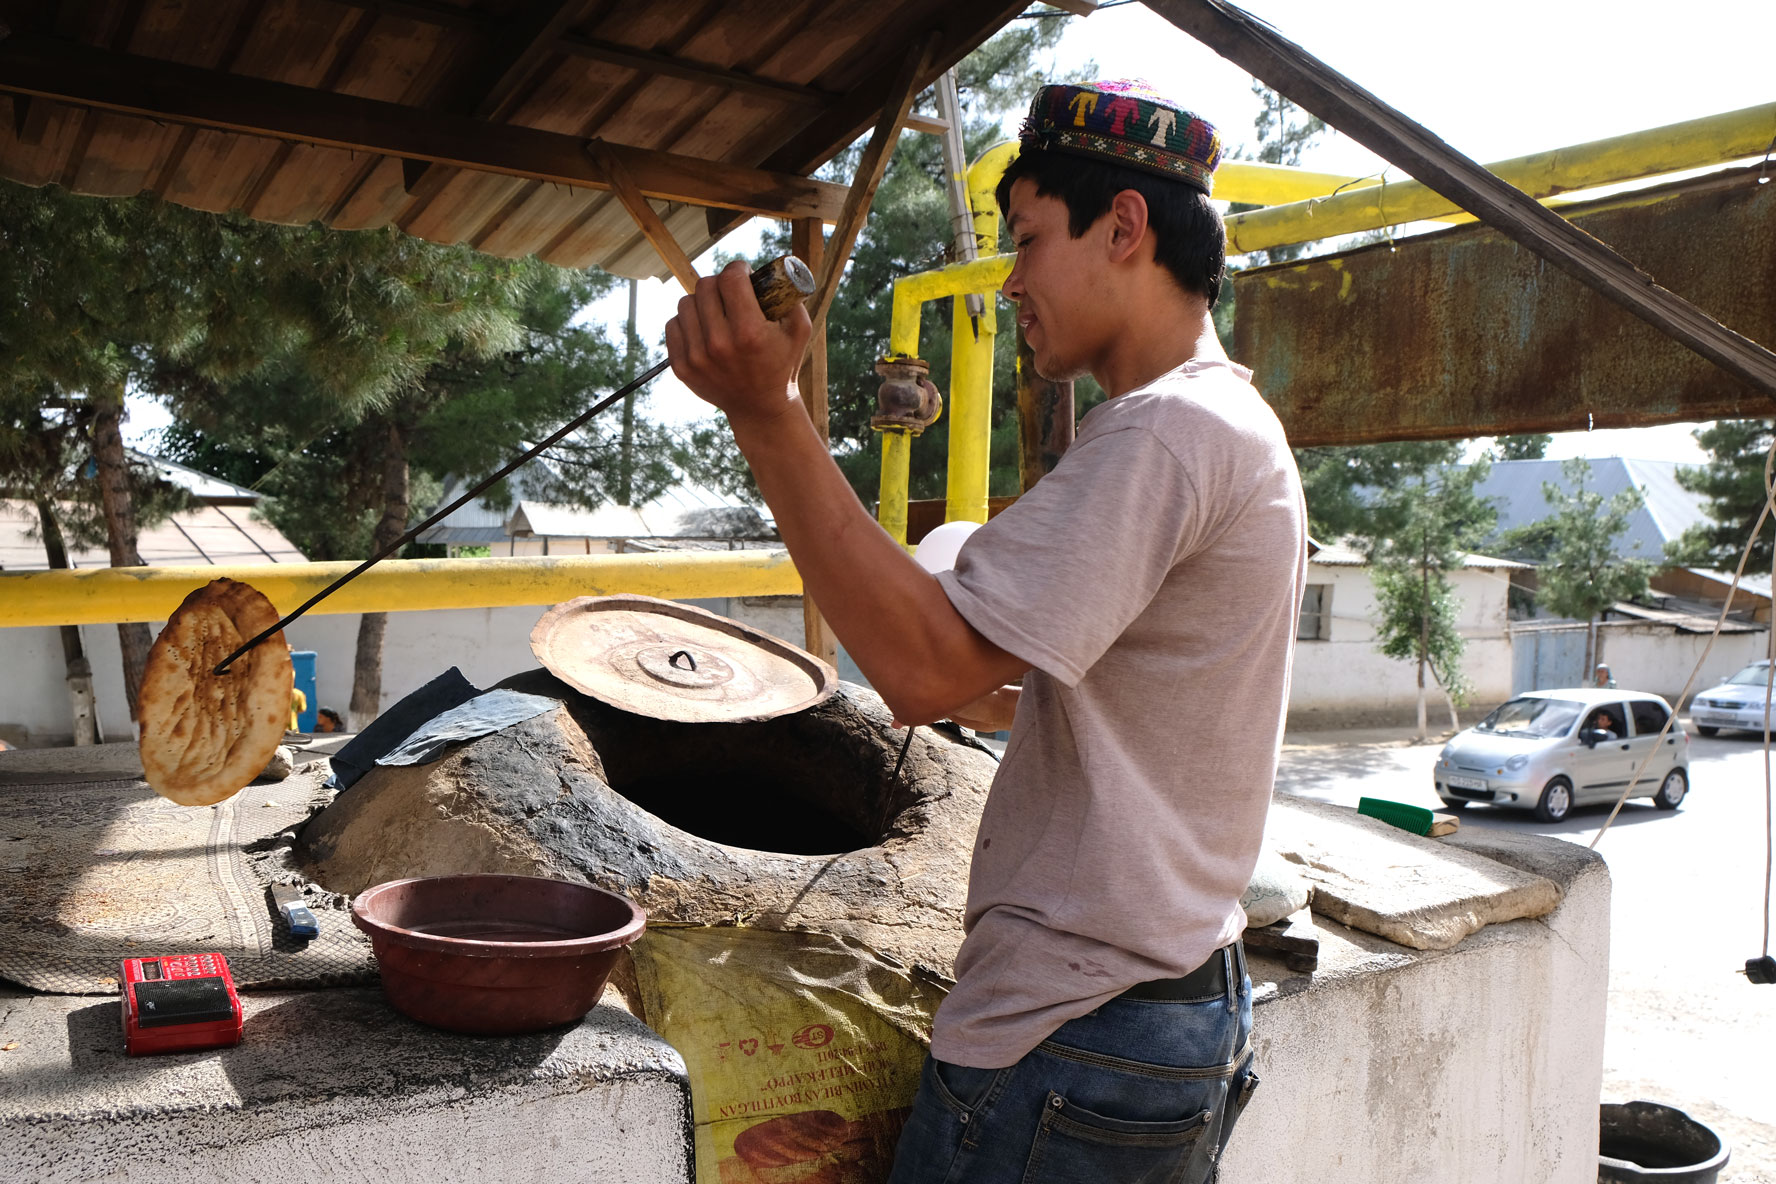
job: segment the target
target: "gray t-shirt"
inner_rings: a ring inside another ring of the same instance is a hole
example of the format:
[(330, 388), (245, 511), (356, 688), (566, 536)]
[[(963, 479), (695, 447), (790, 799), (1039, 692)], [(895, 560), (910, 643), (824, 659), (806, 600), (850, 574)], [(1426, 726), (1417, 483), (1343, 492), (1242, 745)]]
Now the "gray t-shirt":
[(1249, 383), (1250, 371), (1226, 362), (1198, 360), (1093, 409), (1082, 421), (1075, 443), (1051, 474), (968, 540), (941, 584), (963, 618), (998, 646), (1030, 663), (1008, 748), (986, 804), (974, 851), (957, 986), (938, 1010), (931, 1052), (942, 1060), (985, 1069), (1012, 1065), (1061, 1026), (1138, 982), (1185, 975), (1244, 930), (1240, 900), (1258, 856), (1280, 743), (1305, 563), (1305, 514), (1297, 471), (1276, 417)]

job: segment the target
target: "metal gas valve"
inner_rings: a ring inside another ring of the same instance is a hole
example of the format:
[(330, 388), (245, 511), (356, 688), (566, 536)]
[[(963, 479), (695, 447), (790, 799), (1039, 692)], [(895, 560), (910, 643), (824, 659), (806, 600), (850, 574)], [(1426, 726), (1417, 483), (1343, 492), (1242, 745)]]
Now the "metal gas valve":
[(916, 435), (932, 425), (941, 414), (943, 403), (941, 394), (929, 380), (929, 363), (921, 359), (904, 355), (889, 355), (876, 362), (874, 370), (883, 380), (877, 395), (877, 413), (870, 421), (875, 430), (904, 430)]

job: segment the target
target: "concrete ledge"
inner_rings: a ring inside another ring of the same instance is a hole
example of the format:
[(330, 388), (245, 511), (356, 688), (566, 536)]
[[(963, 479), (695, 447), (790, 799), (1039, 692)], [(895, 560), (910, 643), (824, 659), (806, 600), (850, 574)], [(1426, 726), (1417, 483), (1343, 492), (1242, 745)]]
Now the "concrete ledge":
[(1311, 1179), (1317, 1184), (1494, 1184), (1515, 1179), (1548, 1184), (1589, 1184), (1597, 1178), (1597, 1138), (1608, 977), (1610, 881), (1601, 857), (1560, 839), (1477, 830), (1457, 832), (1462, 846), (1553, 880), (1566, 891), (1562, 905), (1545, 917), (1489, 926), (1446, 951), (1416, 951), (1317, 917), (1321, 940), (1319, 971), (1312, 977), (1293, 974), (1279, 963), (1254, 956), (1256, 1068), (1263, 1082), (1237, 1127), (1222, 1169), (1222, 1184), (1254, 1184)]
[(232, 1049), (137, 1058), (124, 1055), (118, 1001), (0, 991), (0, 1043), (18, 1042), (0, 1061), (0, 1126), (6, 1130), (6, 1178), (37, 1181), (157, 1181), (172, 1177), (191, 1182), (472, 1180), (477, 1184), (524, 1184), (547, 1179), (600, 1179), (638, 1184), (683, 1184), (690, 1180), (688, 1080), (679, 1054), (630, 1015), (599, 1006), (577, 1027), (518, 1038), (466, 1038), (426, 1028), (391, 1011), (377, 988), (247, 995), (245, 1039)]

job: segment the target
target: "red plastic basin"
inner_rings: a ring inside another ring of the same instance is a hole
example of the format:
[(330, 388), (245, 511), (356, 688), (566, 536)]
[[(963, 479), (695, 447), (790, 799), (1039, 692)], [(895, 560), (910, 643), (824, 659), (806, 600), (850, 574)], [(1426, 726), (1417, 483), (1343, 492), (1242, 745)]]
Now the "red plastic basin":
[(527, 876), (476, 874), (407, 879), (378, 884), (359, 895), (352, 904), (353, 921), (370, 936), (386, 994), (396, 1010), (428, 1025), (462, 1033), (496, 1035), (531, 1032), (577, 1021), (597, 1002), (623, 949), (642, 935), (646, 921), (645, 911), (621, 896), (582, 884)]

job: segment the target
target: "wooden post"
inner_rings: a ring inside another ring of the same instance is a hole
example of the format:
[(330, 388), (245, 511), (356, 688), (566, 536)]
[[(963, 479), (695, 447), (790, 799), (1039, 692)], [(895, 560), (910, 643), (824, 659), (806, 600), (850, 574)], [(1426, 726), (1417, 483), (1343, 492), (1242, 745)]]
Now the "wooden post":
[[(798, 388), (809, 415), (823, 443), (830, 442), (830, 415), (828, 399), (826, 316), (823, 309), (815, 317), (808, 351), (798, 375)], [(826, 662), (836, 664), (837, 641), (815, 602), (804, 592), (803, 598), (805, 649)], [(803, 260), (815, 275), (820, 276), (826, 247), (821, 219), (807, 218), (792, 222), (792, 253)]]

